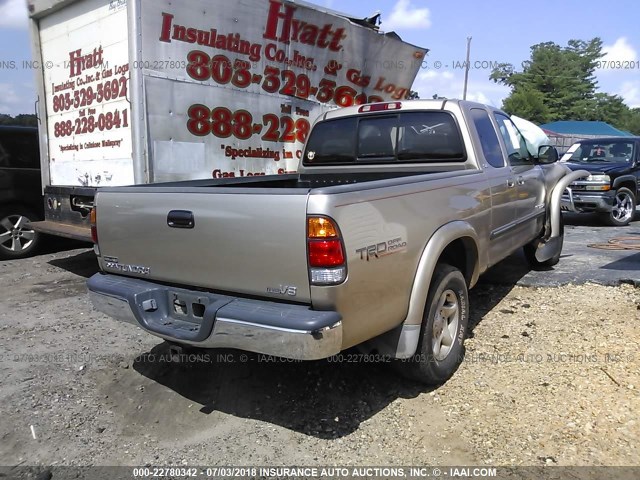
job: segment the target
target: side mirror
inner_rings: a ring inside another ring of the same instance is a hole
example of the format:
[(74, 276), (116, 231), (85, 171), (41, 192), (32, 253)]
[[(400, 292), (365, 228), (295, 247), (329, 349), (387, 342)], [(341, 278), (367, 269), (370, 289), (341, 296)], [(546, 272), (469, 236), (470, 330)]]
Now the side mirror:
[(541, 145), (538, 150), (538, 164), (551, 164), (558, 161), (558, 153), (555, 147), (550, 145)]

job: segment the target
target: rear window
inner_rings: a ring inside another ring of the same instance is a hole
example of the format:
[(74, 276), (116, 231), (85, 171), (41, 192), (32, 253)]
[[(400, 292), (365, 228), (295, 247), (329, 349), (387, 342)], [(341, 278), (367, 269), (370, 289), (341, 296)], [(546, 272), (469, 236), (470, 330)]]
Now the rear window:
[(375, 116), (349, 117), (326, 121), (317, 124), (311, 133), (306, 149), (303, 161), (303, 165), (336, 165), (352, 163), (401, 162), (418, 162), (465, 161), (466, 157), (459, 129), (452, 115), (446, 112), (408, 112)]

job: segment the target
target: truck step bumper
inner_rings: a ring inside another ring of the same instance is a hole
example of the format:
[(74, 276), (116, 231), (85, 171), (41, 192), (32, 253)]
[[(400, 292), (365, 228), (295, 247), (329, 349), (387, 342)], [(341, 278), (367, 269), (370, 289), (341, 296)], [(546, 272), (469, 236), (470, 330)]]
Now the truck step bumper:
[(342, 329), (341, 317), (337, 312), (311, 310), (308, 306), (285, 304), (196, 291), (166, 286), (142, 280), (107, 274), (97, 273), (87, 281), (91, 301), (95, 309), (119, 320), (135, 324), (152, 334), (170, 341), (205, 348), (232, 348), (300, 360), (314, 360), (328, 357), (341, 351)]
[(87, 242), (93, 242), (91, 235), (91, 231), (89, 226), (85, 226), (66, 224), (53, 221), (39, 221), (37, 222), (31, 222), (31, 224), (35, 230), (44, 233)]

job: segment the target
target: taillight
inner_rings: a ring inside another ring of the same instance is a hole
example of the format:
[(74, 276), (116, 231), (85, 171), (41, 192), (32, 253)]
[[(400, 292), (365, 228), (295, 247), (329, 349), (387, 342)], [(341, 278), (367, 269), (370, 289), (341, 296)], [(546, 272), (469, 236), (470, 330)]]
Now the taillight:
[(96, 209), (95, 207), (91, 209), (90, 213), (90, 217), (91, 233), (92, 241), (96, 244), (98, 243), (98, 239), (96, 221)]
[(343, 282), (346, 278), (346, 259), (339, 231), (336, 225), (332, 220), (325, 217), (317, 217), (308, 217), (307, 231), (308, 251), (308, 259), (311, 283), (313, 285), (335, 285)]
[(342, 265), (344, 262), (344, 257), (340, 240), (332, 240), (326, 241), (318, 240), (309, 241), (309, 265), (312, 267), (330, 267)]

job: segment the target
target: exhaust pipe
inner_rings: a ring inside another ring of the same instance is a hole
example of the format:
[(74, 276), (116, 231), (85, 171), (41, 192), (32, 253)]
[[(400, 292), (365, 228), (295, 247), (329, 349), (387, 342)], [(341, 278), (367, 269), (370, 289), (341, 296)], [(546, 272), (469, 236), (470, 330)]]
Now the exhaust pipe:
[(580, 178), (589, 176), (590, 172), (583, 170), (571, 171), (560, 179), (552, 191), (550, 198), (550, 219), (551, 231), (549, 237), (542, 241), (536, 250), (535, 257), (539, 262), (543, 262), (552, 258), (561, 246), (561, 240), (560, 236), (561, 230), (560, 224), (561, 214), (561, 198), (564, 191), (572, 182)]
[(579, 178), (588, 177), (591, 173), (585, 170), (576, 170), (578, 171), (573, 171), (560, 179), (554, 188), (551, 195), (550, 204), (551, 232), (550, 238), (558, 237), (560, 234), (560, 222), (561, 212), (560, 208), (561, 202), (561, 197), (564, 191), (569, 185), (571, 183)]

